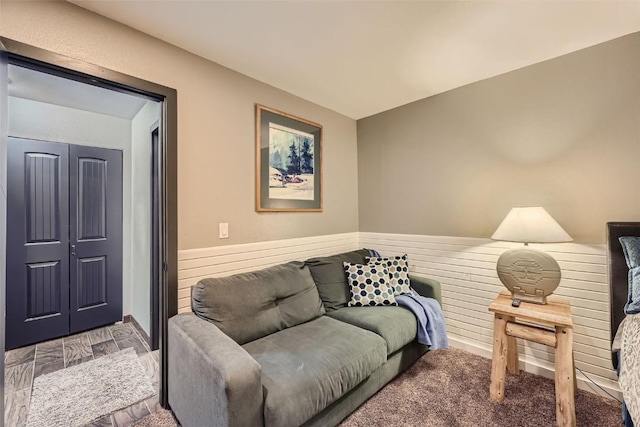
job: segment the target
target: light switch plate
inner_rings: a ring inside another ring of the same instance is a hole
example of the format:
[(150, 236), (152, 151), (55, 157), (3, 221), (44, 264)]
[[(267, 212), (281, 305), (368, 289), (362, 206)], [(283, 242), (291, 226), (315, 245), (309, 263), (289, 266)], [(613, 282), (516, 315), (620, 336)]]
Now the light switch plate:
[(227, 239), (229, 236), (229, 224), (227, 223), (219, 223), (219, 238), (222, 239)]

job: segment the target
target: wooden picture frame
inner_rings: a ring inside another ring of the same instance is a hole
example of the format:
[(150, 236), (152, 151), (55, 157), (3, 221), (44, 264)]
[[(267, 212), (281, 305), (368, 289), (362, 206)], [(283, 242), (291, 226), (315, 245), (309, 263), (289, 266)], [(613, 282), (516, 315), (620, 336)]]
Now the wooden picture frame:
[(256, 103), (256, 212), (322, 212), (322, 207), (322, 125)]

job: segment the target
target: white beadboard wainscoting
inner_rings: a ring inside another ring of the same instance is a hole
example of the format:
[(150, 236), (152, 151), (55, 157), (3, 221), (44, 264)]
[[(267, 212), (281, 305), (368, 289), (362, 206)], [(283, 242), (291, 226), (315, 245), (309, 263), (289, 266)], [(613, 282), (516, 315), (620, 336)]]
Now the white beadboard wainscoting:
[(280, 240), (223, 246), (179, 251), (178, 256), (178, 312), (185, 312), (190, 310), (190, 288), (203, 278), (228, 276), (233, 274), (251, 271), (295, 260), (303, 260), (313, 257), (331, 255), (358, 249), (358, 232)]
[[(385, 255), (408, 254), (411, 271), (415, 274), (433, 278), (441, 282), (443, 305), (451, 345), (491, 359), (493, 336), (493, 315), (488, 312), (488, 306), (504, 287), (498, 278), (495, 269), (497, 259), (504, 251), (518, 244), (492, 241), (487, 239), (379, 233), (354, 232), (348, 233), (233, 245), (180, 251), (178, 255), (179, 298), (178, 305), (180, 312), (190, 311), (190, 287), (205, 277), (219, 277), (255, 270), (290, 261), (335, 254), (361, 248), (373, 248)], [(576, 365), (598, 384), (617, 397), (621, 397), (615, 372), (611, 367), (609, 333), (609, 299), (605, 245), (558, 244), (532, 245), (547, 252), (557, 260), (562, 270), (562, 281), (554, 294), (567, 297), (571, 300), (574, 325), (574, 352)], [(553, 379), (554, 354), (552, 348), (518, 339), (522, 369)], [(580, 388), (603, 394), (578, 372), (578, 384)]]
[[(498, 258), (506, 250), (519, 245), (514, 243), (498, 242), (487, 239), (360, 232), (359, 244), (363, 247), (376, 249), (383, 255), (395, 255), (408, 254), (411, 271), (415, 274), (433, 278), (441, 282), (444, 313), (451, 345), (491, 358), (493, 338), (493, 314), (488, 311), (488, 306), (504, 287), (498, 277), (495, 269)], [(616, 374), (611, 365), (609, 333), (609, 293), (607, 275), (606, 245), (558, 244), (530, 245), (545, 251), (555, 258), (562, 270), (562, 280), (554, 294), (570, 298), (574, 325), (574, 352), (576, 367), (585, 372), (588, 377), (615, 396), (621, 397)], [(521, 367), (527, 371), (553, 378), (554, 348), (518, 339)], [(578, 371), (578, 387), (603, 394)]]

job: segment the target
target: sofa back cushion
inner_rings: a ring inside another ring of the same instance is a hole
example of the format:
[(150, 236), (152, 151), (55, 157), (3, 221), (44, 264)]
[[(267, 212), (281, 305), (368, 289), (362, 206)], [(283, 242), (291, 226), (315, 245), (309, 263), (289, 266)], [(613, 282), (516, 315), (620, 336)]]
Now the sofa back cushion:
[(317, 289), (308, 268), (300, 261), (275, 266), (262, 270), (225, 277), (202, 279), (192, 290), (192, 309), (196, 315), (213, 323), (225, 333), (241, 345), (278, 331), (313, 319), (323, 315), (325, 311)]
[(332, 311), (346, 306), (350, 298), (350, 293), (344, 268), (343, 263), (366, 264), (365, 258), (370, 256), (369, 251), (362, 249), (331, 256), (312, 258), (306, 261), (324, 306), (327, 311)]

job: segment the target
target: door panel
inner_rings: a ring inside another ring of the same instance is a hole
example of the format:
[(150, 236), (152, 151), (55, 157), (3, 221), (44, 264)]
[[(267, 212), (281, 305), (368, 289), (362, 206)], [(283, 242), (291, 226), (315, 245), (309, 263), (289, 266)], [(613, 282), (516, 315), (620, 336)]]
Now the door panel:
[(60, 292), (61, 284), (61, 273), (60, 262), (54, 260), (53, 262), (37, 263), (27, 264), (27, 318), (30, 319), (47, 316), (55, 315), (60, 312), (61, 302), (62, 297)]
[(122, 156), (120, 151), (100, 148), (71, 145), (69, 149), (70, 163), (70, 241), (71, 245), (70, 302), (70, 334), (122, 320)]
[(68, 211), (69, 202), (68, 187), (68, 149), (66, 145), (32, 140), (9, 138), (8, 149), (7, 184), (7, 271), (6, 348), (13, 348), (64, 335), (69, 333), (69, 234)]
[(79, 196), (78, 201), (77, 236), (78, 241), (85, 241), (106, 239), (106, 195), (107, 189), (106, 160), (87, 158), (78, 158), (78, 192)]
[(78, 308), (83, 309), (100, 305), (107, 304), (106, 256), (98, 257), (79, 259), (78, 272)]

